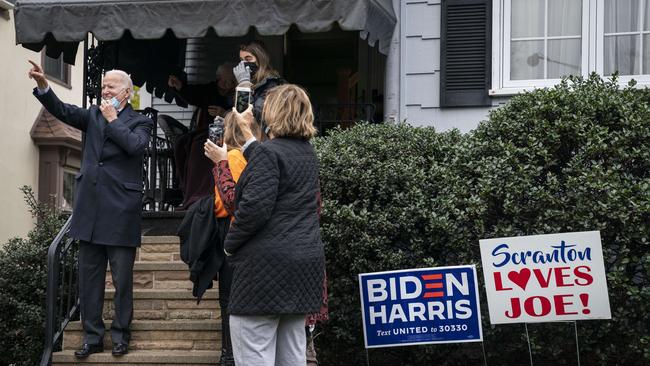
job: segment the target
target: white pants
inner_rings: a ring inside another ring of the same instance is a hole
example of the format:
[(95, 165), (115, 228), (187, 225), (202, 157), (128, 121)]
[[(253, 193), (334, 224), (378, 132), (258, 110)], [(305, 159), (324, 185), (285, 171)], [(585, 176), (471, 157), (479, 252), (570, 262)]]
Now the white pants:
[(230, 330), (235, 361), (236, 366), (306, 366), (306, 348), (305, 315), (250, 316), (244, 316), (230, 315)]

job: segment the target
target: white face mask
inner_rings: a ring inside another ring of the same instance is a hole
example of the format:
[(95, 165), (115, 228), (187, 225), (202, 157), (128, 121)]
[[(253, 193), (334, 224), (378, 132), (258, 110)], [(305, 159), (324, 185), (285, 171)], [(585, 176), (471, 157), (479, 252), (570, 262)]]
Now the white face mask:
[[(124, 99), (126, 99), (126, 97), (120, 101), (114, 96), (110, 99), (103, 99), (109, 101), (110, 104), (117, 110)], [(122, 91), (124, 90), (123, 88)]]

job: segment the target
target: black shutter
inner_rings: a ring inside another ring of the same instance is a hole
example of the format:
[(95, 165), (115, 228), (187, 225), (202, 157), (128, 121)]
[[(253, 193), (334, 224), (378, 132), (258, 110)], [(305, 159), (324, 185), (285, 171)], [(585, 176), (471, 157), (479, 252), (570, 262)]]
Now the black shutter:
[(491, 14), (492, 2), (488, 0), (442, 0), (441, 27), (441, 81), (440, 104), (443, 107), (491, 106), (491, 101), (488, 95), (490, 84), (491, 69), (490, 65), (491, 55)]

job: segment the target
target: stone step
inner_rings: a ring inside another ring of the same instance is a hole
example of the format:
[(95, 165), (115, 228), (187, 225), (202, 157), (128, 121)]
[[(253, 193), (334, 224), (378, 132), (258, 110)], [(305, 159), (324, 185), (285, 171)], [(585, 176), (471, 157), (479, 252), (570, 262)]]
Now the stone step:
[[(130, 350), (157, 350), (216, 351), (220, 348), (221, 334), (221, 321), (213, 320), (187, 321), (189, 320), (169, 321), (136, 320), (131, 323)], [(74, 350), (81, 347), (83, 338), (81, 322), (77, 321), (69, 323), (64, 333), (63, 350)], [(106, 329), (104, 339), (104, 349), (110, 350), (112, 346), (110, 334), (110, 322), (105, 322)]]
[(177, 365), (192, 366), (217, 365), (220, 357), (220, 352), (216, 351), (188, 351), (170, 350), (148, 351), (132, 350), (129, 354), (118, 357), (111, 356), (110, 349), (106, 349), (103, 353), (92, 354), (87, 358), (83, 360), (77, 360), (72, 349), (54, 353), (52, 357), (52, 364), (56, 366), (63, 366), (82, 365), (86, 364), (94, 366), (123, 365), (154, 366), (173, 366)]
[[(195, 298), (189, 290), (146, 290), (140, 289), (134, 291), (134, 320), (178, 320), (221, 319), (221, 315), (218, 300), (218, 290), (207, 290), (198, 306)], [(104, 319), (113, 319), (114, 315), (114, 308), (113, 301), (115, 290), (107, 290), (105, 295), (104, 308)]]
[(143, 261), (141, 262), (150, 261), (158, 262), (167, 261), (181, 261), (180, 256), (180, 239), (176, 236), (143, 236), (142, 239), (141, 245), (138, 249), (136, 255), (136, 261)]
[[(189, 270), (187, 264), (180, 262), (137, 262), (134, 264), (133, 283), (133, 289), (185, 289), (192, 290), (193, 284), (189, 279)], [(112, 279), (110, 273), (110, 268), (108, 268), (106, 278), (106, 289), (113, 289)], [(215, 281), (213, 285), (215, 289), (217, 284)]]

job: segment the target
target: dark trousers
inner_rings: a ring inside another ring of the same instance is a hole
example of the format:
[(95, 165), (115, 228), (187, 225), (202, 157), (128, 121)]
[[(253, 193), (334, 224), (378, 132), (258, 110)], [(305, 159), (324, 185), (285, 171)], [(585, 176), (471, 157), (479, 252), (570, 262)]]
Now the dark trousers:
[(136, 247), (101, 245), (80, 241), (78, 260), (79, 264), (79, 288), (81, 317), (84, 331), (84, 343), (93, 344), (103, 343), (105, 328), (102, 315), (103, 310), (107, 261), (110, 265), (113, 285), (115, 289), (114, 304), (115, 315), (111, 327), (111, 336), (113, 344), (120, 343), (130, 343), (130, 326), (133, 315), (133, 268), (136, 251)]

